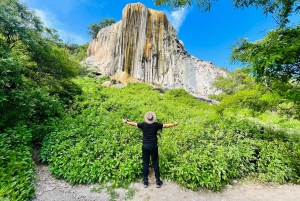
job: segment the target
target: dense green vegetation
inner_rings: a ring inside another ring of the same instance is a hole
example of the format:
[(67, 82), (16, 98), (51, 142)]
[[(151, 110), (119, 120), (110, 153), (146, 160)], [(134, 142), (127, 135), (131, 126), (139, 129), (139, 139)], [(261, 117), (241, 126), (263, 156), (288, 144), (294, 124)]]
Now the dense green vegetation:
[(270, 31), (266, 37), (253, 43), (249, 42), (245, 39), (240, 39), (237, 44), (232, 49), (231, 60), (239, 62), (251, 68), (253, 74), (257, 81), (263, 84), (277, 93), (284, 96), (287, 99), (293, 102), (299, 102), (300, 92), (300, 88), (299, 84), (300, 80), (300, 56), (299, 52), (300, 48), (300, 26), (285, 28), (281, 28)]
[(244, 90), (242, 102), (240, 96), (232, 97), (230, 104), (226, 102), (216, 105), (210, 105), (199, 101), (182, 90), (170, 90), (163, 95), (157, 90), (144, 84), (130, 84), (124, 89), (101, 87), (102, 80), (96, 80), (90, 79), (76, 79), (77, 84), (82, 87), (84, 93), (76, 97), (75, 103), (57, 125), (56, 130), (45, 138), (42, 149), (42, 160), (48, 163), (53, 174), (59, 178), (63, 178), (72, 183), (114, 182), (117, 186), (131, 182), (141, 178), (141, 133), (136, 127), (128, 127), (121, 122), (121, 118), (127, 118), (133, 121), (142, 122), (145, 111), (152, 110), (157, 113), (158, 121), (163, 123), (179, 121), (180, 125), (174, 128), (162, 130), (159, 142), (161, 169), (163, 177), (177, 182), (188, 188), (195, 189), (204, 187), (215, 190), (220, 190), (233, 179), (246, 177), (250, 175), (262, 181), (270, 181), (282, 184), (286, 182), (299, 182), (299, 163), (300, 151), (299, 132), (300, 124), (299, 120), (285, 116), (269, 109), (276, 106), (277, 102), (269, 103), (269, 107), (253, 109), (253, 98), (263, 98), (264, 92), (257, 90), (255, 95)]
[(72, 82), (71, 78), (77, 76), (80, 68), (79, 63), (71, 53), (71, 49), (60, 40), (55, 30), (45, 28), (35, 14), (26, 7), (26, 5), (16, 0), (1, 0), (0, 5), (0, 113), (0, 199), (15, 200), (26, 200), (35, 194), (33, 185), (34, 169), (31, 153), (33, 146), (40, 146), (41, 142), (45, 135), (51, 131), (60, 115), (64, 113), (64, 109), (70, 105), (75, 94), (81, 93), (81, 89)]
[(28, 128), (19, 126), (20, 127), (9, 128), (4, 131), (0, 133), (0, 194), (0, 198), (2, 201), (5, 197), (8, 200), (26, 200), (34, 195), (34, 187), (33, 183), (34, 175), (34, 164), (31, 157), (31, 142), (32, 134)]
[(190, 189), (206, 188), (218, 191), (234, 179), (253, 178), (257, 180), (282, 184), (287, 182), (300, 183), (300, 140), (299, 67), (299, 27), (278, 29), (270, 32), (265, 39), (252, 44), (242, 39), (233, 49), (232, 59), (246, 63), (249, 67), (235, 70), (226, 78), (221, 78), (213, 85), (223, 93), (210, 97), (220, 102), (213, 105), (198, 100), (181, 89), (167, 91), (153, 88), (141, 83), (131, 83), (124, 88), (104, 87), (100, 84), (109, 77), (95, 78), (80, 78), (89, 72), (78, 63), (85, 57), (87, 45), (66, 44), (59, 37), (55, 30), (44, 27), (34, 13), (17, 0), (1, 0), (0, 5), (0, 200), (29, 200), (34, 194), (34, 185), (35, 171), (31, 153), (34, 147), (40, 148), (40, 160), (49, 165), (52, 174), (73, 184), (102, 183), (111, 182), (116, 186), (123, 186), (141, 178), (141, 132), (137, 128), (124, 125), (121, 120), (125, 118), (138, 122), (142, 122), (144, 113), (149, 110), (155, 111), (159, 122), (165, 123), (180, 122), (179, 126), (161, 131), (159, 141), (161, 174), (163, 179), (170, 179)]

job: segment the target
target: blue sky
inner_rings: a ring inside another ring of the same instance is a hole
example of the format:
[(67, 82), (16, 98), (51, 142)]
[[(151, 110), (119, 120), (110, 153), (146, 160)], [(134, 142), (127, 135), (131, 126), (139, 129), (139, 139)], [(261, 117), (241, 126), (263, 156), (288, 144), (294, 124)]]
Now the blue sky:
[[(61, 37), (66, 41), (73, 43), (82, 44), (89, 42), (91, 40), (91, 36), (87, 34), (87, 27), (91, 24), (96, 23), (105, 18), (113, 18), (117, 21), (121, 20), (122, 11), (126, 4), (139, 2), (150, 8), (165, 12), (170, 22), (177, 29), (178, 37), (183, 43), (188, 53), (200, 59), (213, 62), (216, 66), (226, 68), (224, 69), (232, 70), (239, 66), (231, 64), (229, 58), (231, 52), (230, 47), (236, 44), (237, 38), (247, 38), (252, 42), (263, 38), (269, 30), (276, 28), (276, 24), (271, 14), (267, 16), (262, 14), (261, 9), (249, 8), (243, 9), (234, 9), (231, 0), (223, 0), (218, 2), (214, 2), (210, 12), (203, 12), (195, 6), (172, 10), (168, 7), (158, 7), (154, 6), (154, 1), (150, 0), (129, 1), (125, 0), (102, 1), (98, 0), (22, 0), (29, 8), (35, 11), (47, 27), (56, 29)], [(292, 23), (299, 23), (300, 19), (299, 15), (292, 18)]]

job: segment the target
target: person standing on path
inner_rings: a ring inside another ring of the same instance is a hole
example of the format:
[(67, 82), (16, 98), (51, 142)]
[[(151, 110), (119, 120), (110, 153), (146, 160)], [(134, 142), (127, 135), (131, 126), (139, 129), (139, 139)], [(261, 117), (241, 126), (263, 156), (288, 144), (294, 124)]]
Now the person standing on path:
[(150, 157), (151, 155), (152, 162), (154, 167), (156, 182), (156, 187), (159, 188), (161, 187), (163, 183), (160, 179), (159, 164), (159, 158), (157, 142), (157, 131), (162, 129), (163, 128), (168, 128), (179, 125), (177, 121), (172, 124), (163, 124), (156, 122), (155, 123), (156, 118), (156, 114), (154, 112), (150, 111), (144, 115), (145, 122), (139, 123), (134, 122), (130, 122), (126, 119), (122, 119), (123, 123), (140, 128), (142, 130), (143, 134), (142, 158), (143, 160), (143, 183), (145, 188), (149, 187), (148, 186), (148, 181), (149, 167)]

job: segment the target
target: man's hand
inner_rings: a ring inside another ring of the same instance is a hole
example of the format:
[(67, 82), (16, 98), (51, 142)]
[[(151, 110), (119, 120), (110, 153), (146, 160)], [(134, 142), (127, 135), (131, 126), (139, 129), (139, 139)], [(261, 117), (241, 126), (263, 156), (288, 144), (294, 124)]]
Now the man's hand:
[(172, 123), (174, 124), (163, 124), (163, 128), (169, 128), (175, 126), (176, 126), (180, 123), (177, 122)]
[(137, 127), (138, 126), (136, 122), (129, 122), (128, 119), (122, 119), (122, 122), (131, 126), (133, 126)]

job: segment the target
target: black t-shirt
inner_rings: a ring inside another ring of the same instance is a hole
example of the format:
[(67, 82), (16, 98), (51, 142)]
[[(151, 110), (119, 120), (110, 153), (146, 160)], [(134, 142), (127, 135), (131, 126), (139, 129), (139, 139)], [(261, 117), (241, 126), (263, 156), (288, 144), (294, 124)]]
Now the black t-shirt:
[(143, 134), (143, 144), (153, 145), (157, 146), (157, 131), (162, 129), (163, 128), (163, 124), (162, 124), (155, 122), (151, 124), (149, 124), (145, 122), (141, 123), (139, 123), (137, 124), (140, 129), (142, 130)]

